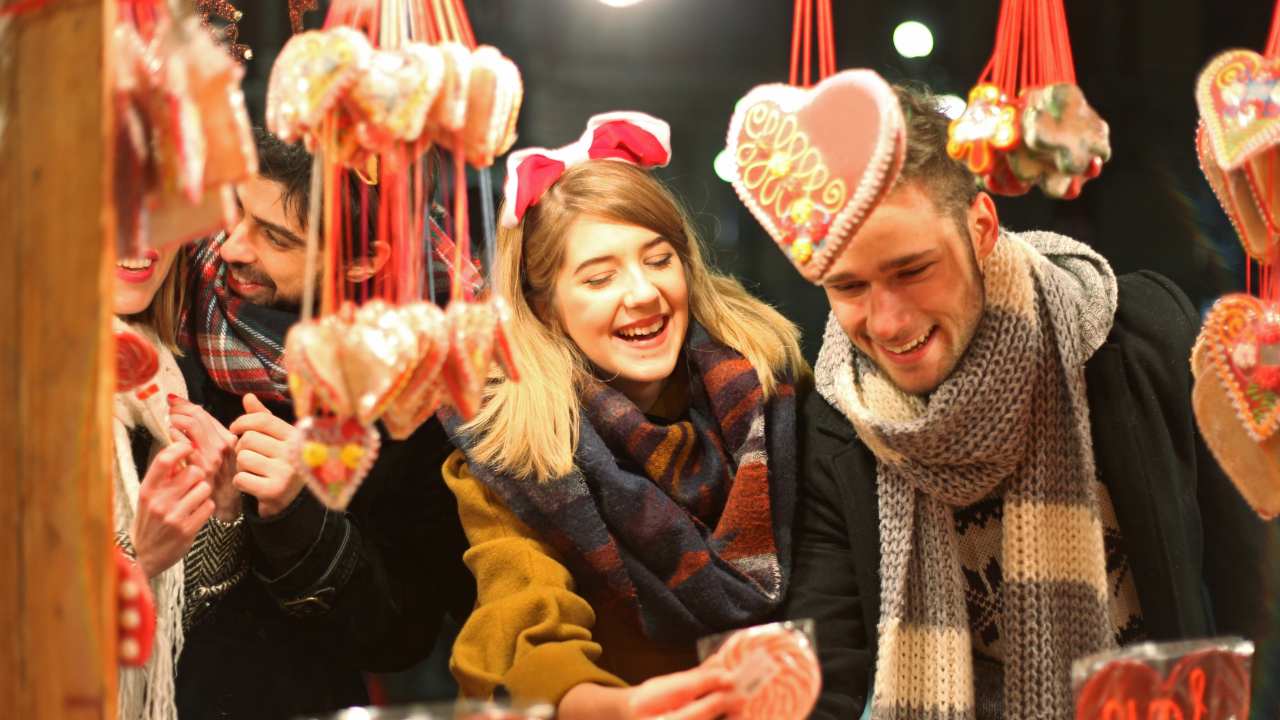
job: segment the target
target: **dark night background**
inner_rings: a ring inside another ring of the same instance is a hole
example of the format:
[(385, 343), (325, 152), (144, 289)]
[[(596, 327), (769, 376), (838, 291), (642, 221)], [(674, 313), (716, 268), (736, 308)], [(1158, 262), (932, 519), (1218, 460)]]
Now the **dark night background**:
[[(802, 280), (713, 169), (736, 100), (755, 84), (787, 80), (793, 3), (788, 0), (645, 0), (627, 8), (608, 7), (597, 0), (467, 0), (477, 41), (497, 46), (516, 62), (523, 74), (525, 95), (516, 147), (561, 145), (578, 138), (589, 115), (619, 109), (641, 110), (667, 120), (672, 127), (673, 161), (660, 173), (686, 202), (714, 261), (802, 325), (807, 357), (815, 358), (827, 309), (822, 291)], [(1021, 198), (996, 198), (1003, 224), (1010, 229), (1052, 229), (1093, 245), (1122, 273), (1148, 267), (1173, 278), (1203, 310), (1219, 295), (1244, 287), (1244, 268), (1239, 243), (1197, 166), (1193, 140), (1197, 114), (1192, 91), (1199, 71), (1213, 55), (1232, 46), (1262, 50), (1275, 5), (1268, 0), (1065, 0), (1078, 81), (1092, 105), (1110, 123), (1113, 158), (1074, 202), (1048, 200), (1036, 190)], [(921, 80), (938, 92), (966, 96), (992, 51), (999, 0), (833, 0), (838, 68), (870, 67), (892, 81)], [(255, 51), (244, 82), (252, 116), (260, 123), (269, 66), (290, 32), (285, 0), (232, 0), (244, 13), (239, 37)], [(388, 701), (450, 696), (443, 656), (437, 654), (424, 670), (385, 679)], [(905, 20), (920, 20), (934, 32), (934, 52), (927, 58), (907, 61), (896, 53), (891, 38), (893, 27)], [(328, 0), (320, 0), (321, 10), (307, 14), (307, 27), (319, 27)], [(495, 164), (494, 186), (500, 189), (505, 163)]]
[[(786, 81), (793, 4), (787, 0), (646, 0), (625, 8), (608, 7), (597, 0), (472, 0), (466, 3), (478, 42), (496, 45), (520, 66), (526, 87), (516, 147), (561, 145), (577, 138), (590, 114), (619, 109), (641, 110), (667, 120), (672, 126), (673, 160), (661, 173), (689, 207), (714, 260), (803, 326), (807, 355), (815, 356), (826, 311), (823, 293), (800, 279), (713, 169), (736, 100), (758, 83)], [(996, 198), (1003, 224), (1012, 229), (1053, 229), (1089, 243), (1111, 260), (1118, 272), (1150, 267), (1174, 278), (1201, 308), (1223, 293), (1244, 285), (1240, 246), (1198, 169), (1194, 149), (1195, 108), (1193, 89), (1197, 73), (1212, 55), (1229, 47), (1263, 48), (1274, 5), (1263, 0), (1224, 2), (1198, 0), (1066, 0), (1078, 81), (1091, 103), (1110, 124), (1113, 158), (1076, 201), (1048, 200), (1036, 190), (1021, 198)], [(991, 53), (999, 4), (996, 0), (834, 0), (838, 67), (871, 67), (891, 81), (922, 80), (936, 91), (965, 96)], [(270, 64), (290, 32), (285, 0), (242, 0), (241, 39), (254, 49), (244, 82), (252, 115), (260, 121)], [(908, 60), (896, 54), (891, 38), (893, 27), (912, 18), (931, 28), (936, 46), (928, 58)], [(305, 16), (308, 28), (322, 23), (322, 10)], [(494, 167), (496, 188), (506, 167), (500, 160)]]

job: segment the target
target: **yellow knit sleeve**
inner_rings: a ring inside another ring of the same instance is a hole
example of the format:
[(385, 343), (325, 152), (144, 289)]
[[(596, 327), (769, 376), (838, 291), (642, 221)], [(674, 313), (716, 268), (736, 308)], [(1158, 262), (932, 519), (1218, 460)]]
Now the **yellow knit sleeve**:
[(459, 514), (471, 548), (463, 556), (477, 583), (477, 604), (454, 644), (449, 666), (465, 697), (488, 698), (500, 684), (517, 700), (557, 703), (573, 686), (587, 682), (622, 687), (626, 683), (597, 665), (602, 647), (591, 638), (596, 615), (590, 604), (574, 592), (574, 578), (549, 546), (543, 542), (497, 498), (472, 477), (462, 452), (456, 451), (443, 463), (443, 478), (457, 498)]

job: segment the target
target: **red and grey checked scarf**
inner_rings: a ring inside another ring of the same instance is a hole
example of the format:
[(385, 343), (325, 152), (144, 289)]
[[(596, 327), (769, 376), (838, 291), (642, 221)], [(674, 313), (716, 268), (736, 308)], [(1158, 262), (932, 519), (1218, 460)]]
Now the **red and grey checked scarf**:
[(631, 611), (647, 637), (662, 642), (687, 642), (690, 638), (751, 624), (768, 616), (781, 603), (790, 569), (790, 535), (796, 496), (796, 405), (794, 385), (782, 383), (766, 402), (756, 371), (739, 353), (715, 341), (696, 323), (689, 331), (684, 354), (689, 363), (691, 405), (687, 420), (668, 424), (651, 421), (624, 395), (595, 380), (582, 394), (583, 414), (573, 473), (544, 482), (501, 475), (472, 462), (470, 471), (520, 518), (567, 559), (579, 584), (592, 602)]
[(284, 333), (297, 315), (249, 303), (228, 290), (226, 283), (227, 267), (219, 252), (227, 237), (222, 234), (198, 244), (193, 255), (192, 300), (184, 311), (180, 342), (185, 347), (195, 347), (209, 376), (218, 387), (237, 396), (252, 392), (264, 400), (283, 401), (288, 398), (287, 375), (283, 361)]

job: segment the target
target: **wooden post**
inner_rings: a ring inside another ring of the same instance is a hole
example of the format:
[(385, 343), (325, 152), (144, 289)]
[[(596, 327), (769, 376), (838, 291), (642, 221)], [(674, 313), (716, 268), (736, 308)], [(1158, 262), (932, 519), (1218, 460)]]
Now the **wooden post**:
[(114, 359), (109, 320), (114, 246), (109, 191), (108, 124), (105, 107), (109, 59), (104, 52), (114, 0), (51, 0), (36, 11), (0, 19), (0, 499), (0, 701), (0, 717), (28, 720), (116, 717), (116, 652), (111, 555), (110, 411)]

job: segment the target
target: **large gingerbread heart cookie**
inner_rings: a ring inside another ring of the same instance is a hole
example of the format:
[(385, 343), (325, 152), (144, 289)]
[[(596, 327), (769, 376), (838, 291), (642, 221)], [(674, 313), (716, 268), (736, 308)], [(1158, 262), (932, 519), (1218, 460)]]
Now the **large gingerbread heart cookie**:
[(851, 70), (833, 75), (809, 90), (781, 84), (756, 86), (738, 104), (729, 128), (727, 145), (738, 169), (733, 184), (738, 196), (806, 279), (818, 284), (843, 247), (897, 179), (906, 143), (903, 116), (892, 88), (875, 71)]

